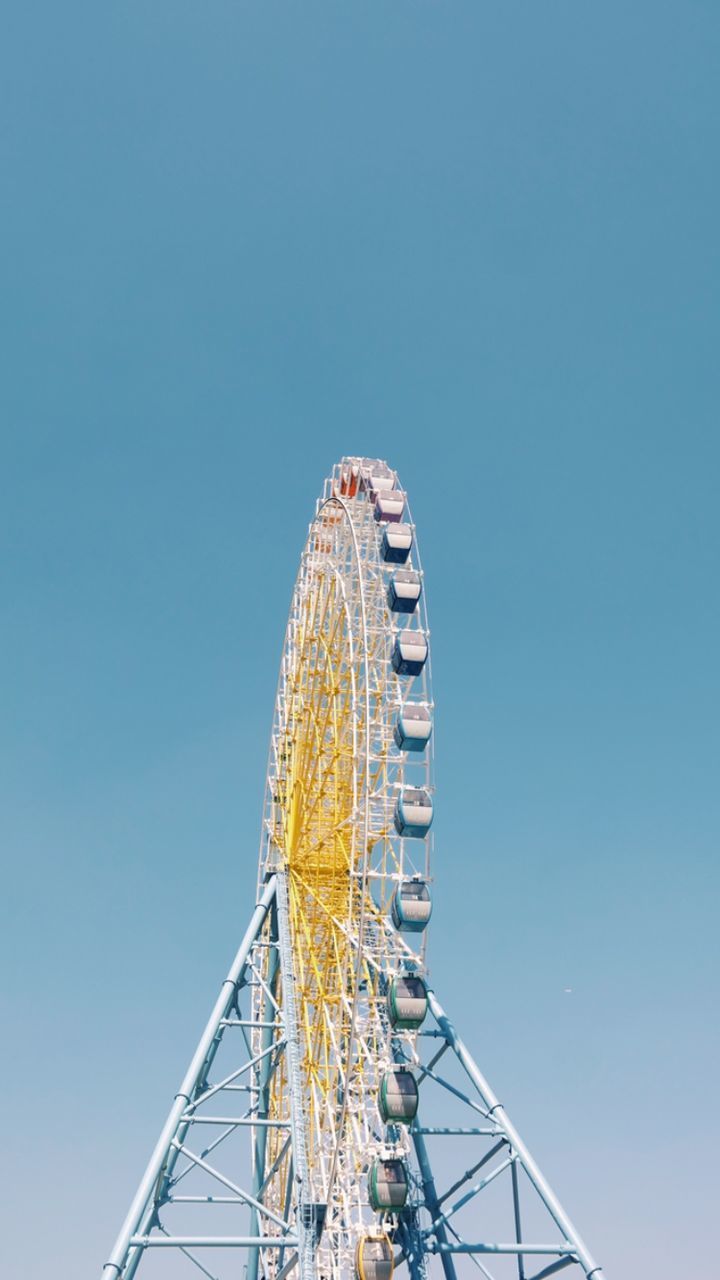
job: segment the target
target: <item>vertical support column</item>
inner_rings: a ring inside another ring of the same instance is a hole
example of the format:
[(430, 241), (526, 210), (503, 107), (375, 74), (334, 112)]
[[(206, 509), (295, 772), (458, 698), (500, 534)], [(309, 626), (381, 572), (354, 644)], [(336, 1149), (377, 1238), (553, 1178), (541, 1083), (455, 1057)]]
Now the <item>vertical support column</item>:
[[(425, 1200), (425, 1204), (433, 1222), (441, 1216), (441, 1210), (435, 1186), (434, 1179), (423, 1135), (411, 1128), (411, 1134), (414, 1144), (421, 1175)], [(446, 1280), (458, 1280), (452, 1255), (448, 1252), (440, 1252), (440, 1258)], [(447, 1234), (443, 1223), (436, 1228), (436, 1237), (440, 1243), (447, 1243)]]
[[(413, 1208), (412, 1210), (403, 1212), (399, 1219), (397, 1239), (402, 1249), (401, 1261), (403, 1257), (407, 1265), (411, 1280), (427, 1280), (427, 1271), (425, 1263), (425, 1252), (419, 1226), (417, 1210)], [(396, 1267), (399, 1261), (396, 1257)]]
[[(517, 1171), (517, 1165), (514, 1160), (511, 1166), (511, 1173), (513, 1196), (514, 1222), (515, 1226), (516, 1239), (518, 1243), (522, 1243), (522, 1228), (520, 1208), (519, 1182)], [(525, 1280), (524, 1260), (523, 1255), (519, 1252), (517, 1261), (518, 1271), (518, 1280)]]

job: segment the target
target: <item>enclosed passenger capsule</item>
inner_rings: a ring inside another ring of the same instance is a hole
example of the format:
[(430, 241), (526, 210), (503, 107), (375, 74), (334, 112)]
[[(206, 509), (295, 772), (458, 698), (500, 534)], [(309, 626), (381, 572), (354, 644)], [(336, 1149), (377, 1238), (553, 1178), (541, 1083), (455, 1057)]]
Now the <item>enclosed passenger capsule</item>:
[(420, 878), (401, 882), (394, 896), (391, 911), (391, 918), (396, 929), (406, 932), (419, 933), (424, 931), (430, 919), (432, 911), (432, 900), (427, 883)]
[(360, 480), (359, 473), (359, 467), (354, 464), (341, 470), (339, 482), (336, 485), (336, 493), (341, 496), (350, 497), (355, 497), (357, 494)]
[(366, 471), (366, 485), (373, 499), (377, 498), (378, 494), (394, 490), (396, 482), (396, 475), (386, 464), (376, 460)]
[(421, 789), (406, 787), (401, 792), (396, 803), (394, 817), (395, 827), (399, 836), (424, 838), (432, 823), (433, 817), (433, 804), (429, 793)]
[(407, 560), (412, 546), (413, 539), (411, 526), (403, 523), (389, 524), (384, 528), (381, 543), (381, 553), (383, 560), (387, 563), (405, 564)]
[(387, 489), (377, 493), (375, 501), (375, 519), (379, 522), (401, 522), (405, 504), (405, 494), (399, 490)]
[(368, 1235), (360, 1239), (357, 1244), (355, 1260), (355, 1270), (356, 1280), (391, 1280), (394, 1268), (392, 1245), (387, 1235)]
[(418, 1086), (412, 1071), (404, 1067), (395, 1067), (384, 1074), (380, 1083), (379, 1104), (380, 1113), (385, 1123), (410, 1124), (417, 1114), (419, 1099)]
[(388, 588), (388, 606), (392, 612), (409, 614), (415, 611), (422, 592), (422, 582), (419, 574), (411, 570), (399, 570), (392, 576)]
[(371, 1207), (377, 1212), (392, 1212), (401, 1210), (405, 1205), (408, 1194), (408, 1181), (406, 1167), (403, 1160), (396, 1158), (390, 1159), (376, 1159), (371, 1165), (368, 1177), (368, 1190)]
[(426, 635), (421, 630), (403, 630), (397, 634), (392, 654), (392, 668), (399, 675), (408, 675), (415, 676), (422, 671), (428, 656), (428, 647)]
[(423, 752), (432, 734), (432, 720), (429, 708), (423, 704), (407, 703), (401, 709), (395, 726), (394, 735), (395, 742), (400, 750), (415, 752)]
[(380, 489), (391, 489), (395, 487), (396, 475), (383, 459), (361, 458), (358, 462), (361, 489), (366, 490), (371, 494), (373, 500)]
[(424, 980), (416, 975), (408, 974), (394, 977), (389, 984), (387, 1000), (389, 1017), (392, 1027), (401, 1030), (414, 1030), (420, 1027), (427, 1015), (428, 1005), (427, 989)]

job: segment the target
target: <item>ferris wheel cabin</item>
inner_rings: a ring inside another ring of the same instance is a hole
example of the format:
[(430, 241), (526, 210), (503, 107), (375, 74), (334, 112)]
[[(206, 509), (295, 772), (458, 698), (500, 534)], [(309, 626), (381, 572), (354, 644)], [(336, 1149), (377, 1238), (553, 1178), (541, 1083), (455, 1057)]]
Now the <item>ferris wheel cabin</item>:
[(428, 1012), (428, 998), (426, 985), (423, 979), (413, 974), (395, 976), (389, 984), (387, 1000), (389, 1019), (394, 1030), (417, 1030), (422, 1024)]
[(409, 1190), (406, 1166), (403, 1160), (396, 1158), (378, 1159), (371, 1164), (368, 1176), (368, 1190), (371, 1207), (377, 1212), (397, 1212), (405, 1206)]
[(385, 563), (392, 564), (405, 564), (412, 548), (413, 537), (411, 526), (403, 523), (387, 524), (383, 531), (381, 542), (381, 555)]
[(378, 494), (395, 488), (397, 481), (397, 475), (385, 462), (379, 459), (368, 459), (360, 468), (360, 486), (369, 492), (373, 500), (377, 499)]
[(419, 630), (406, 629), (399, 632), (396, 637), (392, 653), (392, 666), (396, 674), (415, 676), (421, 672), (427, 660), (428, 654), (428, 645), (425, 633)]
[(392, 1245), (387, 1235), (369, 1236), (360, 1239), (356, 1248), (355, 1266), (356, 1280), (392, 1280), (394, 1268)]
[(396, 1067), (386, 1071), (381, 1080), (379, 1096), (379, 1110), (384, 1123), (411, 1124), (417, 1113), (419, 1102), (418, 1084), (412, 1071), (404, 1067)]
[(419, 933), (424, 931), (430, 919), (432, 911), (432, 902), (428, 884), (420, 878), (403, 881), (396, 891), (392, 901), (391, 915), (394, 926), (400, 931), (415, 933)]
[(399, 836), (421, 838), (426, 835), (432, 823), (433, 817), (433, 805), (432, 800), (428, 792), (419, 788), (404, 787), (396, 803), (394, 815), (394, 821), (396, 830)]
[(393, 489), (388, 489), (377, 493), (375, 501), (375, 520), (379, 522), (397, 523), (401, 522), (405, 506), (406, 496), (403, 492)]
[(420, 575), (412, 570), (398, 570), (392, 577), (389, 584), (387, 596), (389, 609), (395, 613), (411, 614), (415, 611), (422, 592), (422, 585)]
[(401, 710), (394, 729), (394, 739), (398, 749), (413, 752), (423, 752), (432, 734), (432, 720), (429, 708), (423, 704), (413, 703), (406, 703)]

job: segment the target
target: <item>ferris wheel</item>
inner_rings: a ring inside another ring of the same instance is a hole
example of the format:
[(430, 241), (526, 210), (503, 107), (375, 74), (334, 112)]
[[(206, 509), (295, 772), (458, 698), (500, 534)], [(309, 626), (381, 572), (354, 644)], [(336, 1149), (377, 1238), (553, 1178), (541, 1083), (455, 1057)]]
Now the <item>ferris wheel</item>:
[(395, 1270), (419, 1280), (441, 1274), (448, 1280), (477, 1271), (488, 1280), (542, 1280), (565, 1269), (600, 1280), (602, 1274), (436, 998), (426, 961), (427, 927), (432, 913), (433, 704), (424, 578), (409, 502), (396, 472), (382, 460), (348, 456), (334, 467), (316, 504), (295, 585), (283, 648), (268, 758), (255, 910), (102, 1275), (105, 1280), (178, 1276), (193, 1269), (214, 1280), (245, 1275), (246, 1280), (390, 1280)]

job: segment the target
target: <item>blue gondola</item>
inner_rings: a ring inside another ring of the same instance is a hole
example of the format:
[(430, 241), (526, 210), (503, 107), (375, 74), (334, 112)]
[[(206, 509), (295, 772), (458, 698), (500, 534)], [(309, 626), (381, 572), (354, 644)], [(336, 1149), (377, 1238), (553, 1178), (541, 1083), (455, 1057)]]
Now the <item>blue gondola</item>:
[(381, 542), (381, 556), (385, 563), (403, 564), (407, 562), (412, 546), (413, 538), (411, 526), (403, 523), (397, 523), (384, 526)]
[(422, 591), (422, 582), (419, 574), (411, 570), (398, 570), (392, 577), (389, 583), (387, 595), (388, 605), (391, 611), (397, 613), (410, 614), (414, 612), (417, 607)]
[(396, 674), (415, 676), (421, 672), (427, 660), (428, 652), (428, 643), (424, 632), (417, 630), (403, 630), (397, 634), (392, 654), (392, 666)]
[(404, 881), (399, 885), (393, 898), (391, 916), (395, 928), (401, 931), (411, 933), (420, 933), (425, 930), (432, 914), (432, 902), (428, 884), (423, 880), (418, 878)]
[(432, 734), (432, 720), (429, 708), (423, 704), (407, 703), (401, 708), (394, 730), (395, 743), (399, 749), (411, 752), (423, 752)]
[(417, 788), (405, 787), (401, 792), (395, 806), (394, 819), (396, 831), (400, 836), (421, 838), (426, 835), (432, 823), (433, 817), (433, 802), (428, 792)]

